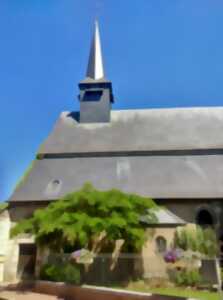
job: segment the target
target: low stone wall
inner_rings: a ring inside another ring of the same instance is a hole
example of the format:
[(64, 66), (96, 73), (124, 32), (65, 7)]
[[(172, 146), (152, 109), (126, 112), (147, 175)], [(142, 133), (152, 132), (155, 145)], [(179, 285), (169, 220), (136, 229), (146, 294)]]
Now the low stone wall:
[(10, 287), (14, 289), (30, 290), (33, 292), (51, 295), (57, 296), (59, 298), (64, 298), (68, 300), (93, 300), (91, 299), (98, 300), (185, 300), (185, 298), (177, 297), (164, 296), (142, 293), (134, 292), (104, 288), (88, 286), (82, 286), (82, 287), (64, 284), (65, 283), (56, 283), (44, 281), (37, 281), (33, 283), (21, 283)]

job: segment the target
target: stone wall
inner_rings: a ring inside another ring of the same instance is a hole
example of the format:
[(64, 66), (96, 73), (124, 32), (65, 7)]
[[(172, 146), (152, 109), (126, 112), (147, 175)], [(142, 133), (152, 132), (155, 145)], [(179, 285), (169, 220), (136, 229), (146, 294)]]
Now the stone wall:
[(155, 228), (147, 229), (148, 239), (142, 251), (143, 271), (143, 276), (146, 280), (147, 279), (154, 277), (161, 278), (166, 278), (168, 277), (167, 270), (167, 265), (163, 259), (163, 255), (165, 251), (159, 251), (157, 245), (157, 239), (161, 237), (162, 238), (166, 241), (166, 250), (170, 248), (174, 238), (175, 232), (176, 231), (175, 227), (161, 227), (159, 228)]
[[(0, 214), (0, 282), (6, 281), (11, 282), (18, 280), (20, 276), (17, 272), (17, 269), (19, 257), (19, 244), (24, 243), (34, 243), (33, 237), (25, 235), (19, 236), (16, 238), (10, 239), (10, 231), (11, 227), (15, 225), (18, 220), (22, 219), (27, 212), (33, 211), (35, 207), (28, 207), (22, 206), (24, 207), (15, 208), (12, 210), (6, 210)], [(14, 220), (12, 220), (12, 216), (14, 216)]]
[(8, 251), (8, 245), (10, 226), (10, 222), (9, 215), (7, 209), (0, 214), (0, 281), (1, 283), (4, 279), (4, 266), (6, 258)]
[(39, 201), (33, 202), (35, 201), (33, 201), (27, 202), (18, 202), (10, 203), (9, 208), (9, 214), (11, 222), (16, 223), (22, 219), (32, 217), (32, 216), (35, 211), (35, 210), (43, 208), (47, 206), (49, 202), (50, 201), (37, 202)]
[(8, 249), (4, 265), (4, 281), (11, 282), (21, 279), (21, 272), (18, 272), (19, 252), (19, 245), (22, 244), (33, 244), (35, 239), (31, 236), (27, 236), (23, 235), (25, 236), (20, 236), (17, 238), (15, 238), (8, 240)]
[(208, 210), (213, 216), (214, 222), (214, 226), (218, 235), (221, 236), (223, 233), (223, 200), (219, 199), (160, 199), (155, 201), (159, 205), (165, 206), (165, 207), (176, 215), (184, 220), (188, 223), (196, 223), (197, 219), (196, 219), (198, 212), (202, 209)]

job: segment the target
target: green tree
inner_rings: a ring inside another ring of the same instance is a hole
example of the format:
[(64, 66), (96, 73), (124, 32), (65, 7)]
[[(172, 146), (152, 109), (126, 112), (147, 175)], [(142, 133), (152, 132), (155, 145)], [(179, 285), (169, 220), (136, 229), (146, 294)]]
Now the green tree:
[(9, 204), (5, 202), (1, 202), (3, 203), (0, 203), (0, 213), (6, 209), (7, 209), (8, 205)]
[(180, 248), (184, 250), (190, 250), (201, 253), (202, 254), (208, 257), (214, 257), (218, 255), (219, 253), (219, 245), (217, 237), (215, 231), (211, 227), (203, 228), (199, 226), (194, 226), (194, 228), (187, 227), (187, 226), (183, 228), (179, 228), (176, 232), (175, 239), (175, 246)]
[(62, 251), (67, 248), (74, 249), (80, 247), (84, 247), (94, 252), (107, 251), (114, 249), (115, 241), (120, 239), (124, 240), (123, 250), (128, 251), (138, 251), (145, 241), (145, 231), (139, 217), (146, 214), (156, 222), (156, 216), (149, 210), (156, 207), (155, 203), (149, 198), (142, 197), (134, 194), (127, 194), (115, 189), (104, 191), (96, 190), (91, 184), (87, 183), (79, 191), (68, 194), (63, 198), (50, 204), (45, 208), (36, 211), (32, 218), (23, 220), (12, 229), (11, 234), (13, 236), (23, 233), (30, 233), (35, 235), (36, 243), (41, 246), (46, 246), (55, 251)]

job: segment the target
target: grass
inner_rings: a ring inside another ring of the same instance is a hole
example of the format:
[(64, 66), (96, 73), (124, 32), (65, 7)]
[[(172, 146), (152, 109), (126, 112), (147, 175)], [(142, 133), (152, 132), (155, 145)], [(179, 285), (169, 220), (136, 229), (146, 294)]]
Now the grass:
[(195, 290), (191, 288), (177, 287), (155, 287), (153, 288), (145, 284), (134, 282), (128, 284), (128, 286), (124, 288), (128, 290), (141, 292), (150, 293), (169, 296), (174, 296), (190, 298), (202, 300), (223, 300), (223, 297), (217, 292), (203, 291)]
[(189, 289), (177, 288), (156, 288), (154, 289), (150, 289), (150, 292), (162, 295), (174, 296), (183, 297), (188, 297), (196, 299), (205, 300), (219, 300), (223, 299), (223, 298), (220, 297), (219, 293), (215, 292), (201, 291), (197, 291)]
[(198, 299), (203, 300), (222, 300), (223, 298), (220, 297), (219, 293), (215, 292), (201, 291), (197, 291), (190, 289), (184, 288), (186, 289), (180, 288), (149, 288), (144, 290), (135, 288), (134, 289), (128, 288), (126, 289), (131, 290), (142, 292), (154, 293), (155, 294), (170, 296), (174, 296)]

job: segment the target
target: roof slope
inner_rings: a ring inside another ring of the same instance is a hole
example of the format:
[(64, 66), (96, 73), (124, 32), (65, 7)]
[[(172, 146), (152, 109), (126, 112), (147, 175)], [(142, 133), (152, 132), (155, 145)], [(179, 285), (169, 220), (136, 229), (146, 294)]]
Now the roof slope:
[(154, 213), (155, 216), (157, 220), (157, 222), (155, 222), (151, 220), (145, 215), (146, 216), (141, 216), (140, 219), (143, 223), (150, 225), (185, 225), (186, 223), (186, 221), (181, 218), (177, 216), (173, 213), (167, 209), (165, 208), (160, 207), (159, 209), (150, 209), (150, 212)]
[(29, 174), (22, 184), (17, 187), (10, 200), (15, 201), (39, 201), (59, 198), (72, 191), (79, 189), (87, 181), (91, 182), (96, 188), (104, 190), (113, 188), (117, 188), (127, 192), (140, 194), (157, 199), (162, 198), (223, 198), (223, 108), (181, 108), (179, 109), (172, 109), (113, 111), (111, 117), (111, 123), (101, 124), (81, 124), (76, 120), (77, 115), (66, 112), (62, 113), (52, 132), (40, 149), (39, 153), (43, 155), (43, 159), (37, 160)]
[(121, 189), (125, 192), (134, 193), (150, 197), (155, 199), (164, 198), (223, 198), (223, 155), (190, 155), (166, 156), (154, 155), (156, 156), (112, 157), (96, 157), (56, 158), (37, 160), (25, 181), (16, 189), (11, 198), (12, 201), (23, 201), (55, 199), (63, 196), (67, 193), (80, 189), (85, 182), (91, 182), (98, 189), (106, 190), (113, 188)]
[(80, 124), (77, 120), (77, 114), (67, 112), (63, 112), (59, 118), (52, 132), (41, 147), (38, 153), (80, 153), (103, 152), (138, 151), (169, 150), (202, 149), (212, 149), (223, 148), (223, 107), (211, 107), (207, 108), (187, 108), (165, 109), (133, 110), (111, 111), (111, 123), (89, 124)]

